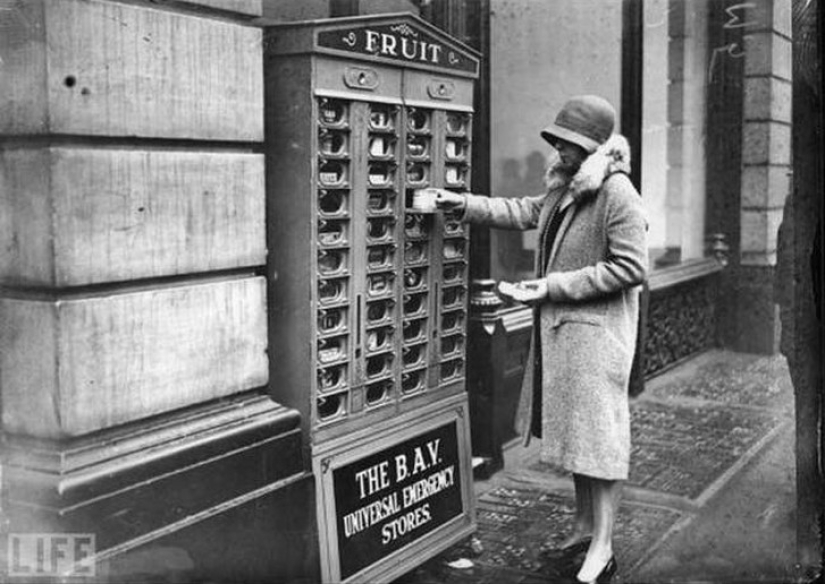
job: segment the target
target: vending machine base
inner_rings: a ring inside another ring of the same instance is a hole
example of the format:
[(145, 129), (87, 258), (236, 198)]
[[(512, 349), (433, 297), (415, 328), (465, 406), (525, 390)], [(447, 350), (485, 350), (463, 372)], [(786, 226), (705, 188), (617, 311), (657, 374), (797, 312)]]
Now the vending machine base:
[(409, 571), (472, 533), (475, 528), (475, 510), (469, 442), (469, 417), (466, 395), (459, 395), (403, 415), (378, 427), (366, 429), (324, 444), (315, 450), (313, 463), (317, 484), (317, 498), (322, 577), (325, 582), (388, 582)]

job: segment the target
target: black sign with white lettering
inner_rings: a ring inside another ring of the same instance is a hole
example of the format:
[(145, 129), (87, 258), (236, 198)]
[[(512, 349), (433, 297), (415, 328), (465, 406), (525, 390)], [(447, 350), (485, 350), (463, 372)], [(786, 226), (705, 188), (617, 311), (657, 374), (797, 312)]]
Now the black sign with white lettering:
[(420, 538), (451, 519), (463, 513), (460, 468), (456, 422), (455, 421), (334, 470), (333, 477), (341, 577), (345, 579), (395, 551)]
[(477, 74), (478, 70), (478, 61), (439, 40), (425, 31), (406, 23), (378, 24), (353, 28), (322, 31), (318, 33), (318, 43), (320, 47), (373, 56), (396, 61), (439, 67), (445, 69)]

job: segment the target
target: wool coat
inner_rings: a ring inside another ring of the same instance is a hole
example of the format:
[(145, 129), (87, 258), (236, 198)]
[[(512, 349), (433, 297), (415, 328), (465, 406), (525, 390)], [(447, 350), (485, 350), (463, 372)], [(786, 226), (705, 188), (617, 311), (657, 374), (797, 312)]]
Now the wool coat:
[[(638, 192), (629, 180), (630, 152), (626, 139), (615, 134), (584, 161), (572, 179), (549, 167), (546, 194), (517, 198), (508, 198), (467, 195), (464, 216), (465, 221), (500, 228), (522, 230), (537, 228), (540, 234), (535, 266), (537, 278), (546, 278), (548, 295), (535, 309), (534, 333), (523, 381), (518, 419), (519, 429), (528, 442), (540, 411), (541, 458), (576, 473), (607, 480), (622, 480), (628, 477), (630, 449), (630, 424), (628, 385), (637, 335), (640, 290), (648, 269), (647, 223)], [(558, 203), (568, 204), (552, 247), (547, 242), (547, 228)]]

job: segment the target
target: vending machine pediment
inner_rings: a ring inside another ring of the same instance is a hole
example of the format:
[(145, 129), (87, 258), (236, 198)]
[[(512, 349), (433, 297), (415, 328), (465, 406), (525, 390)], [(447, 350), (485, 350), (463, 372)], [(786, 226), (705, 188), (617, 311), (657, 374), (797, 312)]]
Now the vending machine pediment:
[(327, 19), (281, 25), (268, 29), (267, 49), (270, 54), (293, 54), (310, 52), (379, 63), (384, 63), (447, 73), (458, 76), (475, 78), (479, 75), (480, 53), (411, 13), (400, 13), (358, 17)]

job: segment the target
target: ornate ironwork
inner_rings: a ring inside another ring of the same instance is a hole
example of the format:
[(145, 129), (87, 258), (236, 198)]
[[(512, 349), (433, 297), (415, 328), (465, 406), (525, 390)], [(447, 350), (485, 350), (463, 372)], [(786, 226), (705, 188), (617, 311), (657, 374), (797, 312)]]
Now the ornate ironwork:
[(644, 346), (645, 358), (645, 376), (649, 376), (670, 366), (693, 354), (713, 347), (716, 343), (716, 278), (712, 276), (684, 282), (651, 293)]

